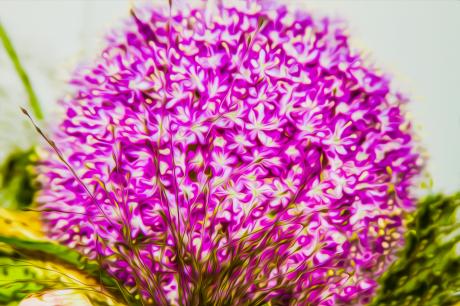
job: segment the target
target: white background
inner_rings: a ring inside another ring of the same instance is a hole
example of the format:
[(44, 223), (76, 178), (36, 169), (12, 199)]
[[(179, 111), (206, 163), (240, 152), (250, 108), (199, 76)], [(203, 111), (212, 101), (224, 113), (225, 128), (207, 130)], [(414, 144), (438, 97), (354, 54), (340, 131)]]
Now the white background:
[[(395, 86), (411, 96), (412, 100), (410, 108), (416, 127), (429, 156), (428, 167), (434, 182), (433, 191), (456, 192), (460, 189), (460, 2), (445, 1), (283, 1), (289, 5), (323, 14), (342, 17), (348, 21), (353, 45), (361, 50), (386, 71), (393, 74)], [(56, 0), (52, 1), (0, 0), (0, 20), (9, 33), (23, 62), (31, 77), (35, 88), (50, 120), (55, 109), (55, 101), (63, 94), (65, 82), (73, 66), (96, 55), (102, 44), (104, 34), (110, 26), (129, 14), (130, 1)], [(18, 110), (18, 105), (26, 105), (26, 97), (4, 51), (0, 47), (0, 159), (16, 147), (24, 147), (37, 141), (35, 135)]]

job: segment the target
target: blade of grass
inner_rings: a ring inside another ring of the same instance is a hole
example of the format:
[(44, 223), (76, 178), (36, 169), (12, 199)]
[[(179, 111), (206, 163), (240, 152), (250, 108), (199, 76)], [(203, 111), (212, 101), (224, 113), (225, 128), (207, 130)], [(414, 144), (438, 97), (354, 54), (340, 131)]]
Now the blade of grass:
[(11, 60), (18, 75), (21, 80), (24, 87), (27, 93), (29, 101), (30, 106), (32, 109), (34, 114), (37, 119), (42, 120), (43, 118), (43, 113), (41, 109), (40, 103), (34, 91), (30, 80), (23, 66), (22, 65), (10, 39), (7, 34), (3, 26), (0, 21), (0, 38), (8, 55)]

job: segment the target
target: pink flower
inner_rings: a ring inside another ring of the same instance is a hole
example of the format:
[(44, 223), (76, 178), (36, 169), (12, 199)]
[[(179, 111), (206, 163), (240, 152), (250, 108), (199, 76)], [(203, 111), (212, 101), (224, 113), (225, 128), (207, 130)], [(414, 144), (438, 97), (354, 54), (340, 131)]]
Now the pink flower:
[(66, 115), (52, 137), (71, 169), (51, 150), (44, 156), (40, 167), (43, 190), (39, 198), (51, 237), (76, 248), (91, 258), (101, 258), (103, 266), (126, 286), (137, 291), (145, 304), (196, 305), (227, 303), (242, 305), (252, 301), (264, 301), (279, 305), (330, 305), (343, 303), (364, 304), (374, 292), (377, 278), (392, 260), (395, 248), (384, 248), (381, 244), (399, 246), (402, 232), (401, 211), (412, 207), (411, 188), (420, 168), (410, 128), (400, 107), (403, 102), (389, 86), (389, 80), (364, 64), (359, 54), (350, 50), (344, 30), (332, 20), (315, 18), (305, 13), (293, 13), (282, 7), (267, 9), (258, 1), (234, 1), (237, 7), (221, 4), (203, 9), (165, 10), (145, 9), (138, 16), (135, 11), (122, 33), (109, 38), (107, 47), (95, 64), (74, 77), (74, 94), (63, 103)]

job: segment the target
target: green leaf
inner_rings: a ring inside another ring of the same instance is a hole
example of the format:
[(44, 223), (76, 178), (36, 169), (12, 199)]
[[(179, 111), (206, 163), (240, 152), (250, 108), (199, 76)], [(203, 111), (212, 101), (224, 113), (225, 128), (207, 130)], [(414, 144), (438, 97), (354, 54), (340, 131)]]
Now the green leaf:
[(40, 294), (52, 290), (71, 289), (77, 292), (77, 296), (82, 294), (95, 305), (138, 305), (138, 303), (127, 290), (105, 272), (96, 261), (89, 260), (76, 251), (50, 240), (44, 235), (39, 213), (14, 211), (0, 208), (0, 305), (16, 305), (22, 299), (31, 294)]
[(420, 202), (417, 209), (408, 223), (408, 230), (406, 236), (406, 243), (398, 258), (383, 275), (380, 280), (380, 288), (376, 297), (371, 305), (424, 306), (432, 306), (453, 305), (460, 302), (460, 193), (448, 197), (440, 195), (431, 196)]
[(138, 304), (131, 298), (129, 293), (104, 271), (100, 267), (96, 262), (88, 260), (77, 252), (55, 243), (43, 241), (33, 241), (12, 237), (0, 237), (0, 245), (3, 245), (3, 251), (0, 250), (0, 268), (3, 273), (3, 280), (0, 276), (0, 305), (20, 300), (29, 294), (54, 289), (73, 289), (82, 291), (90, 300), (102, 305), (124, 305), (120, 302), (125, 300), (130, 305)]
[(36, 118), (40, 120), (43, 119), (43, 113), (41, 109), (40, 104), (27, 74), (21, 63), (17, 54), (14, 48), (10, 39), (1, 23), (0, 24), (0, 38), (8, 55), (11, 60), (18, 75), (26, 91), (29, 98), (29, 104), (31, 107)]
[(16, 305), (27, 296), (33, 293), (37, 293), (49, 290), (64, 289), (70, 288), (88, 297), (88, 300), (92, 301), (94, 305), (123, 305), (115, 300), (105, 287), (99, 286), (96, 280), (78, 271), (60, 264), (42, 259), (38, 260), (32, 259), (15, 252), (11, 253), (11, 248), (9, 252), (0, 252), (0, 305)]

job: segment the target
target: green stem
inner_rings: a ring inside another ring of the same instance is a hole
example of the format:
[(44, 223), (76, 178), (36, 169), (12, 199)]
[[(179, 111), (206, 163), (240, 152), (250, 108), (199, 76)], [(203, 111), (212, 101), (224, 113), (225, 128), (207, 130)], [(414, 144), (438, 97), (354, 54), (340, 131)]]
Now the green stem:
[(36, 118), (40, 120), (43, 119), (43, 113), (41, 109), (39, 101), (36, 95), (29, 78), (25, 70), (21, 64), (18, 56), (4, 28), (0, 21), (0, 38), (3, 44), (8, 55), (12, 62), (17, 73), (20, 78), (29, 98), (29, 103), (31, 107)]

